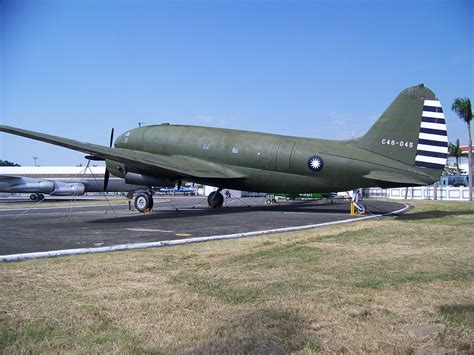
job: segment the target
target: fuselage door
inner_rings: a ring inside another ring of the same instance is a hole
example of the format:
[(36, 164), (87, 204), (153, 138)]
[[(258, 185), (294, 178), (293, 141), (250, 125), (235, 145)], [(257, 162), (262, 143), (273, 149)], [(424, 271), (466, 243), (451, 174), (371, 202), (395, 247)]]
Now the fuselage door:
[(279, 144), (276, 156), (276, 160), (275, 169), (277, 171), (287, 171), (290, 169), (291, 159), (295, 145), (295, 142), (291, 141), (283, 140)]

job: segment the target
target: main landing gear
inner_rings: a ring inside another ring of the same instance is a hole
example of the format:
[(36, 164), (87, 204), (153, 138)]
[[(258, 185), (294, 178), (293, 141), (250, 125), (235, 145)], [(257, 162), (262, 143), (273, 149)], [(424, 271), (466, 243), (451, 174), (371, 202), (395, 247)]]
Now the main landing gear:
[(148, 211), (151, 211), (153, 207), (153, 197), (151, 192), (140, 192), (140, 193), (136, 195), (134, 203), (136, 210), (141, 213), (144, 213)]
[(222, 207), (224, 202), (224, 198), (221, 192), (219, 192), (223, 189), (218, 189), (218, 190), (213, 192), (209, 194), (208, 199), (208, 203), (209, 207), (214, 208), (218, 208)]
[[(141, 213), (144, 213), (152, 210), (153, 206), (153, 197), (151, 191), (142, 191), (136, 195), (134, 201), (134, 205), (137, 211)], [(224, 197), (220, 191), (222, 190), (220, 189), (211, 193), (210, 193), (207, 199), (209, 207), (214, 208), (219, 208), (223, 206), (224, 202)]]
[(36, 194), (38, 193), (35, 193), (31, 194), (29, 198), (31, 199), (29, 200), (36, 201), (40, 201), (44, 199), (44, 195), (40, 193)]

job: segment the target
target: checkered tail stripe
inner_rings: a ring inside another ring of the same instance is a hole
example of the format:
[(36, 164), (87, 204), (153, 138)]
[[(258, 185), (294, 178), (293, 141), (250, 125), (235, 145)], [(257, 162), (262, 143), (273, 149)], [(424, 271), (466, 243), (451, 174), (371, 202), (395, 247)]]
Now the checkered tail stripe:
[(448, 155), (448, 139), (445, 118), (442, 107), (439, 101), (435, 100), (425, 100), (423, 110), (416, 155), (415, 162), (415, 166), (443, 170), (446, 164)]

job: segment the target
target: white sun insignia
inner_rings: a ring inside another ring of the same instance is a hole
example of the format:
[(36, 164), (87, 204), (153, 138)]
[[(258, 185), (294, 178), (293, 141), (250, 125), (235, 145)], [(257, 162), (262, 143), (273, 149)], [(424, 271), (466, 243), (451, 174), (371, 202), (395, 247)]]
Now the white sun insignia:
[(321, 157), (317, 156), (312, 156), (308, 161), (308, 166), (310, 170), (317, 172), (321, 170), (323, 168), (324, 164), (323, 160)]
[(311, 165), (314, 170), (318, 170), (321, 164), (320, 160), (318, 159), (314, 159), (311, 161)]

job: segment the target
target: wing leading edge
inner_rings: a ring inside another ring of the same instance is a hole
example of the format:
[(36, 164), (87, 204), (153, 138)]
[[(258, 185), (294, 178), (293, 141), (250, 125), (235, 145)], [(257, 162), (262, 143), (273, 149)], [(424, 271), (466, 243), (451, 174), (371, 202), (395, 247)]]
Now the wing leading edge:
[(179, 155), (170, 156), (120, 148), (111, 148), (104, 146), (89, 143), (47, 134), (22, 129), (4, 125), (0, 125), (0, 131), (44, 142), (74, 150), (126, 164), (128, 166), (150, 170), (154, 171), (158, 174), (165, 174), (169, 176), (205, 178), (224, 179), (238, 179), (247, 177), (227, 167), (214, 163), (199, 159)]

